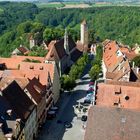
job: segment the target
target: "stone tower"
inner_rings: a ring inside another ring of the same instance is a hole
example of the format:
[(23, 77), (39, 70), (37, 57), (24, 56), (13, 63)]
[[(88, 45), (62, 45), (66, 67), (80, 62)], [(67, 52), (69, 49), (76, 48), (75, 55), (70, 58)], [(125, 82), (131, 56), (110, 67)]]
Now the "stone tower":
[(81, 24), (81, 43), (84, 45), (88, 45), (88, 27), (85, 19)]
[(67, 54), (69, 55), (69, 49), (68, 38), (67, 29), (65, 29), (64, 40), (64, 48)]
[(32, 49), (36, 44), (35, 40), (32, 35), (29, 40), (30, 49)]

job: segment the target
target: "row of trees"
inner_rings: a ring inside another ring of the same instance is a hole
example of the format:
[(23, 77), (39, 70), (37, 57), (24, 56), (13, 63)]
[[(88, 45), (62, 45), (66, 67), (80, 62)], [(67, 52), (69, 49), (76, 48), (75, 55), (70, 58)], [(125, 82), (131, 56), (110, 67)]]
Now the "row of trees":
[(92, 62), (92, 66), (89, 72), (89, 74), (92, 80), (94, 81), (99, 78), (99, 74), (101, 71), (102, 59), (103, 53), (103, 49), (102, 45), (98, 45), (96, 48), (96, 54), (95, 58)]
[(80, 59), (79, 57), (78, 61), (74, 64), (73, 64), (70, 70), (68, 75), (64, 75), (66, 74), (62, 75), (62, 77), (60, 78), (61, 84), (61, 86), (63, 90), (67, 90), (69, 91), (73, 89), (76, 85), (76, 80), (81, 77), (82, 74), (85, 68), (85, 67), (89, 61), (88, 56), (88, 54), (86, 53), (84, 54), (83, 55)]

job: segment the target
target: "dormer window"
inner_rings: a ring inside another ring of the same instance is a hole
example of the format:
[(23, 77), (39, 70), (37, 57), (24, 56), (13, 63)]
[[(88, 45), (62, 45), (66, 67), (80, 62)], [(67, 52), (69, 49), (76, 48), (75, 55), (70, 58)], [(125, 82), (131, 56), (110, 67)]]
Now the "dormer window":
[(34, 69), (34, 66), (30, 66), (30, 69)]
[(42, 66), (38, 69), (43, 70), (43, 66)]

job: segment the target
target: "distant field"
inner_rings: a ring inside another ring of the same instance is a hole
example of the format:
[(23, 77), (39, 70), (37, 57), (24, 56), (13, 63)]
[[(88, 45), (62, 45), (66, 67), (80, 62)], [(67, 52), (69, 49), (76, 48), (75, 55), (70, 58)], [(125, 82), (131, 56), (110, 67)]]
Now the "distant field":
[(50, 3), (39, 3), (36, 5), (40, 8), (46, 8), (44, 7), (48, 8), (46, 7), (52, 7), (60, 9), (65, 8), (85, 8), (92, 7), (88, 4), (87, 4), (76, 2), (62, 2), (64, 3), (56, 2), (52, 2)]
[(63, 4), (59, 2), (55, 2), (51, 3), (39, 3), (36, 5), (40, 8), (45, 8), (49, 7), (58, 8), (63, 7)]
[(113, 6), (140, 6), (140, 3), (115, 3), (103, 2), (99, 2), (91, 4), (87, 4), (80, 2), (82, 3), (78, 2), (62, 2), (64, 3), (58, 2), (52, 2), (50, 3), (39, 3), (36, 5), (40, 8), (44, 8), (47, 7), (45, 8), (51, 7), (59, 9), (74, 8), (85, 8), (94, 7), (98, 7)]

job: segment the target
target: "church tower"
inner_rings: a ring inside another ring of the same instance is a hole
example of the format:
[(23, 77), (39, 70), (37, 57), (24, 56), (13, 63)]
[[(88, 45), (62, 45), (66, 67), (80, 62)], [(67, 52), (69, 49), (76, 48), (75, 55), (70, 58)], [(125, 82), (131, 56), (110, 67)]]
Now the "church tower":
[(88, 27), (85, 19), (81, 24), (81, 43), (84, 45), (88, 45)]

